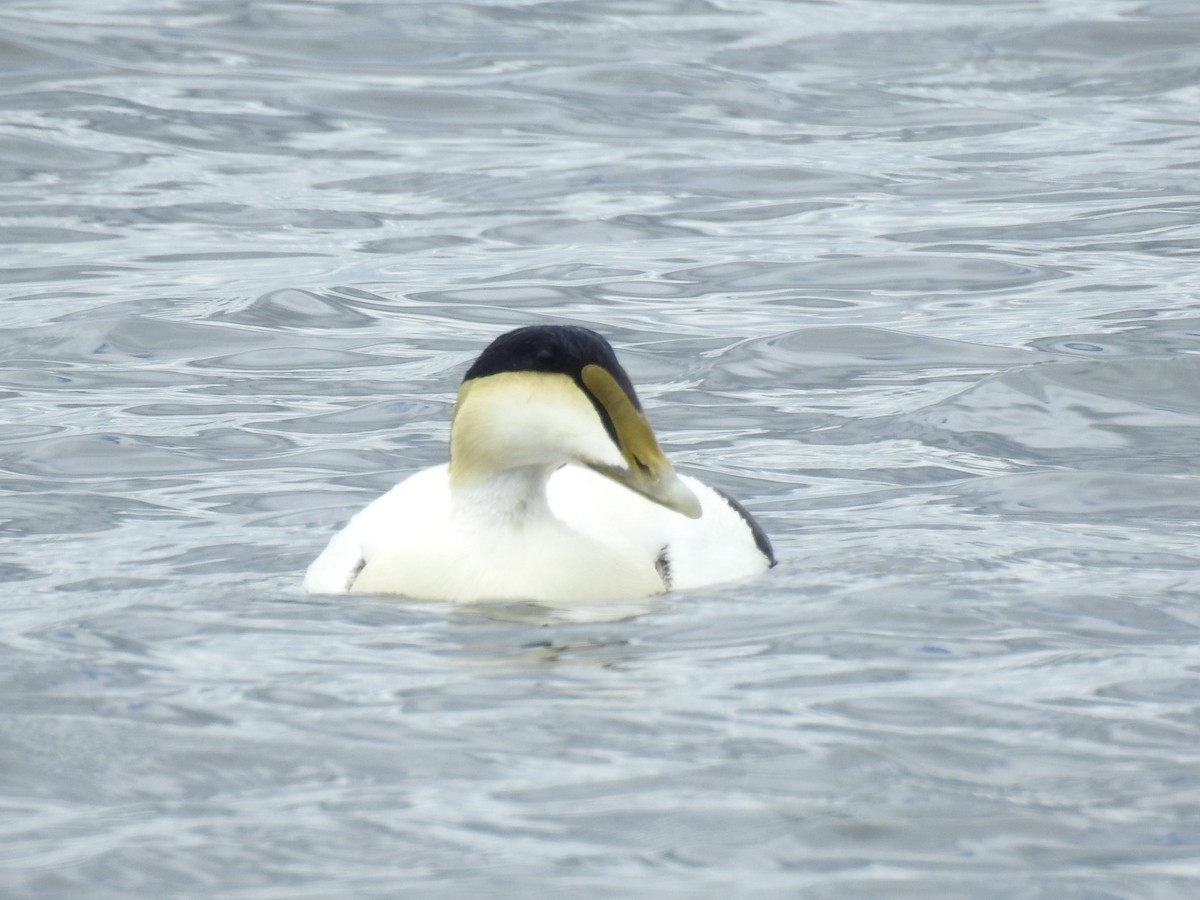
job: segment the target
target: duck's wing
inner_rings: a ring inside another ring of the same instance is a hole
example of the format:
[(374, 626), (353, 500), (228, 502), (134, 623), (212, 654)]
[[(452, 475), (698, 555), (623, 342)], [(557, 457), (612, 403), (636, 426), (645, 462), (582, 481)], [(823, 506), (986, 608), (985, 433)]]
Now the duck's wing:
[(310, 565), (305, 574), (304, 587), (308, 593), (321, 594), (345, 593), (350, 591), (356, 577), (365, 565), (365, 558), (361, 541), (355, 527), (356, 519), (352, 519), (343, 530), (334, 535), (320, 555)]
[(757, 523), (741, 505), (720, 492), (689, 476), (679, 476), (701, 501), (702, 515), (694, 520), (667, 509), (590, 470), (571, 465), (558, 470), (549, 481), (548, 494), (553, 512), (570, 526), (610, 545), (629, 545), (649, 563), (655, 565), (668, 588), (685, 589), (740, 579), (761, 573), (775, 563), (770, 543)]
[(443, 464), (414, 474), (374, 501), (353, 517), (342, 530), (333, 536), (324, 550), (309, 567), (305, 575), (304, 586), (309, 593), (345, 593), (352, 590), (355, 580), (368, 561), (389, 548), (404, 544), (410, 535), (419, 534), (433, 521), (442, 522), (449, 513), (449, 498), (447, 466)]
[(742, 505), (728, 495), (689, 476), (680, 476), (701, 501), (702, 515), (697, 520), (671, 513), (665, 552), (671, 587), (678, 590), (743, 579), (759, 574), (776, 564), (773, 549), (768, 538), (758, 523)]

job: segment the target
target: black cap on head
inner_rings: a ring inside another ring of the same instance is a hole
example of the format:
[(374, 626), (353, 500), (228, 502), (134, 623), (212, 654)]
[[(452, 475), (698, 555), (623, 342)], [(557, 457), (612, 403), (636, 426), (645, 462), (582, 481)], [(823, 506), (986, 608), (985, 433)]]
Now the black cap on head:
[(582, 381), (582, 369), (593, 363), (608, 371), (628, 395), (635, 407), (642, 409), (635, 390), (608, 341), (595, 331), (577, 326), (561, 325), (534, 325), (516, 329), (499, 336), (484, 350), (467, 371), (463, 381), (508, 372), (540, 372), (565, 375), (573, 379), (587, 395), (592, 396)]

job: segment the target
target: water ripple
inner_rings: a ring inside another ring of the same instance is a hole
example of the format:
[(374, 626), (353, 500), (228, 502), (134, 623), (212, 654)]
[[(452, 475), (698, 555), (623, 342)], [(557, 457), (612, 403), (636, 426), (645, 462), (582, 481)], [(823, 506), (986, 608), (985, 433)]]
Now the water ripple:
[[(1200, 590), (1200, 320), (1196, 299), (1195, 110), (1200, 34), (1193, 3), (747, 2), (365, 4), (346, 0), (132, 4), (14, 0), (0, 9), (0, 247), (0, 582), (5, 586), (0, 671), (0, 891), (5, 897), (332, 896), (1188, 897), (1200, 890), (1196, 643)], [(781, 563), (763, 580), (597, 610), (481, 603), (468, 607), (303, 596), (299, 575), (335, 527), (409, 471), (443, 461), (456, 388), (470, 359), (501, 330), (534, 322), (588, 324), (612, 338), (673, 461), (743, 499), (771, 532)]]

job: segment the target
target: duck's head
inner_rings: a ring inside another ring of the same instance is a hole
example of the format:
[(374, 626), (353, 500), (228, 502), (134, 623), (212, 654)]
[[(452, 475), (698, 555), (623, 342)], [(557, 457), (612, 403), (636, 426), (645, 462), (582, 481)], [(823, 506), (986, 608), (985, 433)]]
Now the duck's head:
[(702, 514), (698, 499), (680, 479), (660, 449), (630, 381), (608, 342), (596, 332), (576, 326), (528, 326), (506, 333), (489, 345), (468, 370), (457, 398), (451, 433), (451, 479), (462, 484), (504, 470), (526, 467), (550, 467), (572, 462), (586, 466), (651, 500), (694, 519)]

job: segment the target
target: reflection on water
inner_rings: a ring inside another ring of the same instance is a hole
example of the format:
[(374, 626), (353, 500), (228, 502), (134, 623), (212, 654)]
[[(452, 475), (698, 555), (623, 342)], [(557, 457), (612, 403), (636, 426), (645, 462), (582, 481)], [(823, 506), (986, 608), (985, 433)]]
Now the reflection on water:
[[(1200, 625), (1200, 444), (1194, 128), (1200, 29), (1191, 3), (1048, 3), (566, 4), (161, 3), (153, 7), (19, 0), (0, 9), (0, 245), (0, 580), (5, 584), (0, 757), (4, 897), (420, 895), (1182, 897), (1200, 890), (1196, 646)], [(578, 322), (602, 330), (618, 348), (674, 461), (746, 501), (770, 533), (782, 563), (764, 579), (620, 607), (558, 609), (511, 603), (452, 608), (372, 597), (306, 598), (299, 577), (335, 527), (406, 473), (444, 460), (453, 395), (466, 365), (497, 332), (531, 322)]]

